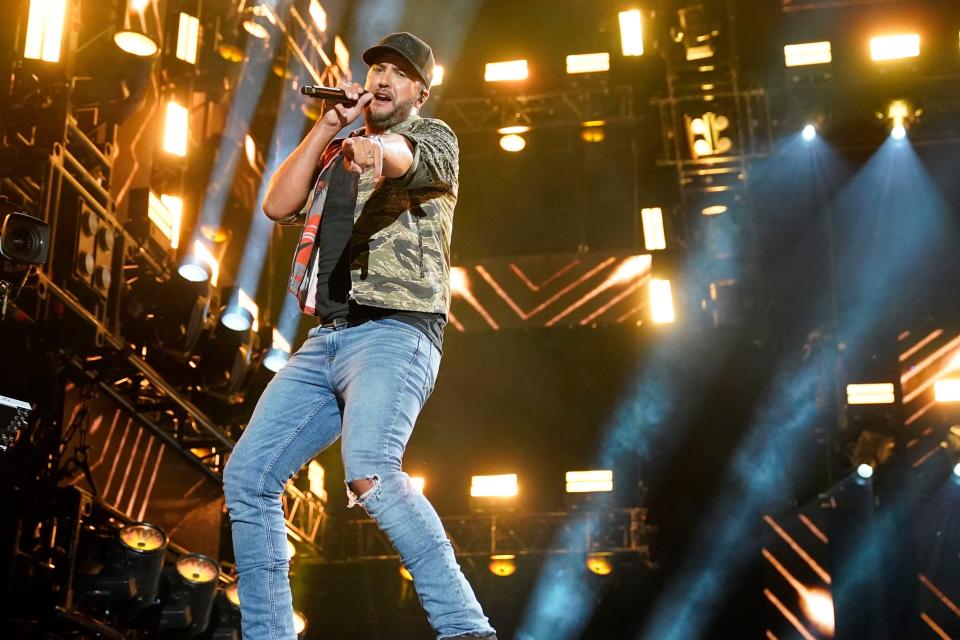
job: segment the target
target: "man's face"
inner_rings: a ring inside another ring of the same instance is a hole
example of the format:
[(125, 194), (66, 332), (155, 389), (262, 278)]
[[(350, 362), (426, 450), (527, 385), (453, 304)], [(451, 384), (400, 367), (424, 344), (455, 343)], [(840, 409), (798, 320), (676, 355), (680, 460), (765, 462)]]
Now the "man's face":
[(401, 56), (388, 52), (380, 57), (369, 69), (364, 89), (374, 94), (374, 100), (364, 109), (367, 122), (378, 129), (385, 130), (405, 120), (412, 115), (419, 106), (418, 100), (421, 93), (426, 93), (415, 71), (408, 61)]

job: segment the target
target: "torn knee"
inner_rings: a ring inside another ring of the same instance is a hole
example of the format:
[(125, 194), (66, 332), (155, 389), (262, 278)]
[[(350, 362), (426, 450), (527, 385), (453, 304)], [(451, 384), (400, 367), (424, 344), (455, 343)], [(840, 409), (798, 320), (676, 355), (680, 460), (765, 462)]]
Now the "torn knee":
[(362, 478), (353, 480), (346, 482), (347, 487), (348, 509), (358, 505), (363, 506), (369, 500), (373, 498), (378, 494), (381, 487), (380, 477), (377, 475), (373, 475)]

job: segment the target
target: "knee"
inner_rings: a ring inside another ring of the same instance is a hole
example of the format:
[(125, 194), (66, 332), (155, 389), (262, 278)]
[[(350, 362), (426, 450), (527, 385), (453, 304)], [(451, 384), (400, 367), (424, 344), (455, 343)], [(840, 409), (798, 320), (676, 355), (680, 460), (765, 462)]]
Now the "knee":
[(249, 465), (245, 464), (241, 458), (235, 455), (229, 458), (223, 470), (223, 485), (226, 502), (228, 506), (251, 496), (257, 493), (256, 483), (257, 479)]

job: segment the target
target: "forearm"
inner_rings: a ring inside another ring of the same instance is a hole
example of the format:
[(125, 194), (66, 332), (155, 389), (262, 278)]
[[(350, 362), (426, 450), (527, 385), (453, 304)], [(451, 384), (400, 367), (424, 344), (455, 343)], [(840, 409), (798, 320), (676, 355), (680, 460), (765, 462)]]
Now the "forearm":
[(387, 178), (400, 178), (406, 175), (413, 162), (413, 146), (409, 139), (399, 134), (384, 134), (379, 137), (383, 147), (383, 164), (382, 175)]
[(320, 121), (314, 126), (296, 149), (291, 153), (271, 176), (262, 206), (265, 214), (272, 219), (280, 220), (299, 210), (306, 200), (310, 190), (317, 165), (323, 152), (339, 131), (338, 127), (332, 127)]

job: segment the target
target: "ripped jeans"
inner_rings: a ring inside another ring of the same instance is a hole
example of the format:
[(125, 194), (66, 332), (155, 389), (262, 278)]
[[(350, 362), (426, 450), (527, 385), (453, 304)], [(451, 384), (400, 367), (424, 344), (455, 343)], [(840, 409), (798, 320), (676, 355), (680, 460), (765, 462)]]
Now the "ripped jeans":
[[(401, 468), (402, 456), (418, 415), (434, 386), (441, 354), (419, 330), (400, 321), (386, 318), (339, 330), (315, 328), (308, 333), (308, 339), (267, 386), (224, 471), (224, 484), (238, 572), (243, 637), (249, 640), (294, 640), (292, 600), (288, 577), (289, 561), (281, 497), (286, 481), (306, 463), (342, 436), (341, 449), (351, 505), (360, 504), (391, 540), (414, 579), (414, 586), (438, 638), (494, 633), (459, 565), (437, 514), (425, 497), (416, 491)], [(372, 481), (371, 487), (358, 497), (349, 490), (349, 481)]]

